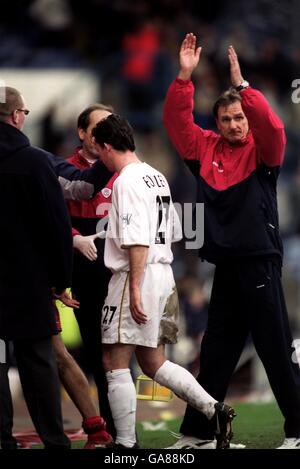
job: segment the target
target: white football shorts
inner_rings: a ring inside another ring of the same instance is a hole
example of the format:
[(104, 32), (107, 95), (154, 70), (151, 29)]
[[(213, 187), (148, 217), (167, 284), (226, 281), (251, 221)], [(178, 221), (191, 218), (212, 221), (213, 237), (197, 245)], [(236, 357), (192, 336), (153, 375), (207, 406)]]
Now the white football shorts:
[(102, 342), (106, 344), (122, 343), (127, 344), (132, 344), (156, 348), (160, 344), (167, 344), (177, 343), (179, 308), (177, 291), (171, 266), (168, 264), (147, 264), (141, 286), (141, 295), (142, 307), (148, 318), (147, 323), (140, 325), (135, 322), (131, 314), (129, 304), (129, 272), (118, 272), (113, 275), (109, 283), (108, 292), (102, 311), (102, 319), (101, 323), (102, 331)]

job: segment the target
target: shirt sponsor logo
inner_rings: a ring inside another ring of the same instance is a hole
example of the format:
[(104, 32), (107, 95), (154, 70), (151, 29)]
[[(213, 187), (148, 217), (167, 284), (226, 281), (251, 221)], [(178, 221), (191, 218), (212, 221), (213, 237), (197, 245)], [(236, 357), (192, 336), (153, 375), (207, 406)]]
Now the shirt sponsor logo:
[(132, 214), (126, 213), (128, 214), (121, 215), (121, 219), (123, 223), (123, 226), (128, 226), (130, 223), (132, 216)]

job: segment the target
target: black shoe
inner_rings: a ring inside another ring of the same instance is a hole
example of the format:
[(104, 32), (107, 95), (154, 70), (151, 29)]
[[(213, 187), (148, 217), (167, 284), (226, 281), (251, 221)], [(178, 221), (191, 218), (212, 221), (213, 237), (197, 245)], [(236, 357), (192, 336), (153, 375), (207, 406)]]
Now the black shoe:
[(230, 447), (230, 441), (233, 437), (232, 426), (232, 421), (236, 414), (233, 408), (227, 405), (222, 402), (215, 403), (216, 412), (214, 417), (216, 420), (216, 428), (215, 433), (217, 442), (216, 449), (226, 449)]

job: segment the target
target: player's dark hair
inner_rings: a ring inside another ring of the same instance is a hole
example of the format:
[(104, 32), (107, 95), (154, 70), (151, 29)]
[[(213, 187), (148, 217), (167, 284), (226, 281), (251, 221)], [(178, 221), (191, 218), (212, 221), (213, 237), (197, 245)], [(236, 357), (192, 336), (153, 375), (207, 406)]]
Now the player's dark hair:
[(111, 145), (115, 150), (122, 151), (135, 151), (135, 145), (132, 127), (130, 125), (128, 121), (123, 117), (119, 115), (115, 114), (112, 114), (98, 122), (92, 133), (95, 138), (96, 142), (103, 147), (105, 143)]
[(90, 114), (94, 111), (98, 110), (102, 110), (110, 112), (113, 112), (113, 107), (109, 105), (105, 105), (100, 103), (96, 103), (92, 105), (91, 105), (82, 111), (80, 115), (78, 117), (77, 123), (77, 127), (83, 130), (87, 129), (90, 123)]
[(218, 118), (218, 111), (220, 107), (226, 107), (233, 103), (237, 101), (241, 102), (242, 100), (241, 96), (240, 95), (234, 88), (229, 88), (231, 89), (227, 90), (221, 94), (215, 103), (213, 107), (213, 114), (216, 119)]

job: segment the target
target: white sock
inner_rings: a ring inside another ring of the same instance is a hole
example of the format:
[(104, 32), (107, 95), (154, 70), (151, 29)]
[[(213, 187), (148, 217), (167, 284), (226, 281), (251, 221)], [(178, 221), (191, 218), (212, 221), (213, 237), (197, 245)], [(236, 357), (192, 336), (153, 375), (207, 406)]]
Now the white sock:
[(115, 442), (123, 445), (127, 447), (132, 447), (136, 441), (136, 430), (135, 426), (136, 422), (136, 392), (129, 368), (123, 369), (113, 370), (106, 373), (108, 385), (108, 398), (117, 434)]
[(166, 360), (163, 364), (157, 371), (153, 379), (160, 384), (172, 390), (177, 395), (190, 405), (206, 415), (208, 419), (212, 418), (215, 412), (214, 405), (217, 401), (210, 396), (191, 374), (184, 368), (170, 361)]

